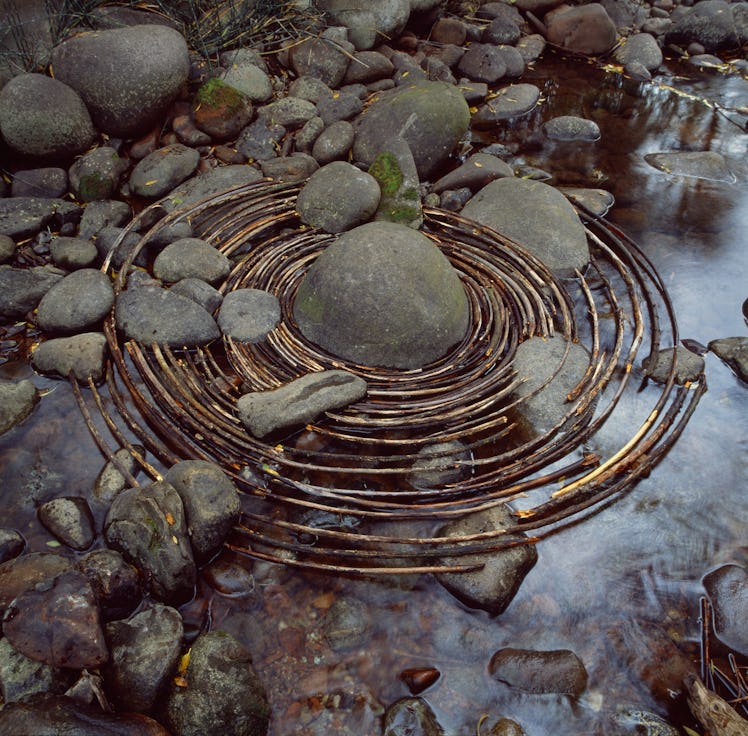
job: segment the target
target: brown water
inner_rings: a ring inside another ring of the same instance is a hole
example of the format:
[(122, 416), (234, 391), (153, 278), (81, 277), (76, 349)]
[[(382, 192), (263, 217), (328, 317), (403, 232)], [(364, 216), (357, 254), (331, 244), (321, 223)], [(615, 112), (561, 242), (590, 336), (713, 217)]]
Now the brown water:
[[(678, 443), (655, 471), (622, 500), (541, 542), (538, 561), (508, 609), (498, 619), (463, 607), (429, 576), (384, 581), (334, 580), (225, 556), (252, 572), (251, 590), (237, 595), (218, 594), (204, 581), (195, 601), (182, 610), (192, 633), (211, 626), (226, 628), (250, 646), (273, 705), (272, 735), (377, 734), (381, 707), (409, 694), (398, 673), (409, 667), (437, 667), (442, 677), (424, 694), (449, 734), (474, 734), (482, 715), (514, 717), (529, 735), (613, 733), (606, 720), (621, 704), (650, 710), (683, 724), (693, 724), (678, 697), (678, 667), (690, 661), (698, 665), (698, 603), (703, 573), (726, 561), (748, 562), (745, 531), (748, 514), (748, 389), (713, 354), (706, 354), (708, 390)], [(706, 344), (710, 339), (747, 334), (740, 306), (748, 294), (748, 169), (745, 133), (728, 118), (741, 122), (741, 115), (720, 112), (658, 84), (637, 85), (587, 64), (550, 61), (527, 73), (523, 80), (541, 85), (546, 101), (530, 119), (496, 135), (496, 141), (517, 145), (517, 160), (552, 172), (558, 184), (601, 186), (615, 194), (616, 204), (608, 216), (638, 242), (662, 275), (675, 307), (681, 335)], [(7, 525), (20, 529), (32, 550), (49, 549), (49, 536), (35, 520), (35, 506), (58, 495), (91, 496), (91, 487), (103, 462), (66, 383), (34, 375), (25, 365), (9, 363), (0, 369), (2, 377), (30, 377), (47, 393), (31, 418), (0, 440), (0, 479)], [(588, 690), (577, 703), (558, 696), (517, 695), (487, 675), (490, 654), (503, 646), (574, 650), (589, 670)], [(730, 184), (666, 175), (643, 161), (646, 153), (673, 150), (713, 150), (725, 155), (738, 183)], [(729, 108), (748, 105), (748, 81), (688, 68), (662, 83)], [(603, 133), (600, 142), (587, 145), (550, 143), (538, 131), (543, 120), (563, 113), (595, 118)], [(333, 651), (324, 635), (332, 612), (342, 599), (362, 606), (350, 625), (351, 648)], [(594, 441), (601, 448), (617, 446), (628, 437), (629, 421), (607, 425)], [(635, 419), (650, 406), (633, 391), (615, 415)], [(92, 503), (100, 524), (105, 510)]]

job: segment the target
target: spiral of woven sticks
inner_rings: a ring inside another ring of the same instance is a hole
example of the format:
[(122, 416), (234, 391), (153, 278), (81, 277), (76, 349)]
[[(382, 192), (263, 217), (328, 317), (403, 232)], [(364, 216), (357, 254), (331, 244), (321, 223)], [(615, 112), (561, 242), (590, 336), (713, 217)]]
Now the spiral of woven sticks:
[[(706, 387), (703, 378), (694, 384), (676, 384), (675, 351), (666, 383), (640, 391), (652, 404), (645, 417), (632, 423), (627, 440), (606, 455), (593, 451), (596, 433), (615, 417), (623, 396), (641, 389), (640, 360), (678, 343), (675, 317), (663, 283), (640, 249), (606, 222), (584, 212), (592, 259), (584, 274), (562, 281), (526, 250), (495, 231), (447, 211), (426, 209), (422, 231), (438, 246), (458, 271), (468, 296), (471, 318), (469, 332), (446, 356), (418, 370), (395, 370), (348, 363), (305, 340), (292, 319), (295, 292), (309, 265), (335, 237), (301, 224), (294, 206), (301, 186), (263, 181), (233, 189), (167, 214), (145, 233), (115, 277), (115, 292), (123, 290), (134, 259), (160, 229), (182, 220), (234, 262), (233, 270), (219, 289), (225, 294), (236, 288), (261, 288), (279, 297), (282, 321), (261, 344), (240, 343), (226, 337), (208, 346), (187, 350), (122, 341), (111, 314), (104, 327), (112, 356), (104, 387), (89, 383), (94, 405), (117, 444), (128, 448), (153, 480), (161, 476), (127, 438), (133, 435), (165, 467), (183, 459), (203, 459), (219, 464), (244, 492), (244, 512), (228, 547), (254, 557), (332, 573), (385, 574), (475, 569), (475, 562), (453, 563), (455, 558), (535, 541), (581, 518), (623, 494), (652, 469), (677, 439)], [(237, 417), (236, 402), (243, 393), (274, 388), (305, 373), (340, 367), (367, 380), (366, 398), (270, 443), (251, 437)], [(586, 372), (567, 398), (567, 410), (554, 427), (539, 435), (521, 430), (521, 403), (539, 397), (564, 364), (572, 341), (584, 345), (589, 359)], [(529, 338), (557, 336), (567, 346), (550, 379), (532, 391), (518, 391), (524, 382), (512, 365), (518, 344)], [(516, 521), (504, 528), (462, 536), (444, 535), (438, 530), (447, 520), (505, 504)], [(76, 387), (79, 403), (92, 432), (107, 458), (115, 454), (92, 417), (91, 401)], [(435, 464), (454, 471), (445, 482), (426, 482)], [(123, 234), (143, 231), (150, 207)]]

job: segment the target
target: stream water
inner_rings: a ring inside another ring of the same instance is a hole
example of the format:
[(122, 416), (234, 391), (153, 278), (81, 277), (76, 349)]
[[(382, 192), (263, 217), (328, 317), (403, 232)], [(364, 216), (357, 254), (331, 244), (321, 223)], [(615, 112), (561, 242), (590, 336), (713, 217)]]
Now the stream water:
[[(680, 725), (695, 725), (677, 692), (679, 672), (690, 662), (698, 668), (700, 580), (705, 573), (724, 562), (748, 563), (748, 421), (748, 388), (711, 352), (705, 356), (708, 390), (678, 442), (656, 469), (623, 499), (540, 542), (539, 559), (508, 609), (497, 618), (463, 607), (430, 576), (382, 581), (331, 579), (224, 555), (252, 575), (243, 582), (237, 574), (217, 572), (212, 579), (220, 593), (203, 580), (197, 599), (182, 609), (190, 632), (210, 626), (228, 629), (249, 646), (273, 707), (272, 735), (378, 734), (381, 707), (409, 694), (399, 675), (406, 668), (434, 667), (441, 678), (424, 694), (447, 734), (474, 735), (483, 715), (512, 717), (529, 735), (614, 733), (609, 719), (623, 707), (654, 712)], [(650, 84), (635, 83), (595, 66), (549, 58), (522, 78), (543, 88), (544, 102), (528, 120), (497, 132), (492, 140), (516, 147), (518, 161), (552, 172), (557, 184), (606, 188), (617, 200), (608, 217), (639, 244), (661, 274), (674, 305), (681, 336), (701, 342), (747, 333), (740, 305), (748, 295), (748, 164), (743, 116), (725, 110), (748, 105), (748, 82), (737, 76), (682, 67)], [(33, 551), (49, 549), (49, 536), (36, 521), (35, 506), (58, 495), (90, 495), (103, 461), (86, 428), (67, 383), (34, 375), (24, 363), (0, 366), (2, 378), (31, 377), (46, 394), (30, 419), (0, 440), (0, 484), (6, 525), (21, 530)], [(538, 649), (573, 649), (589, 672), (588, 690), (577, 702), (561, 696), (519, 695), (487, 675), (491, 653), (504, 646)], [(673, 150), (710, 150), (723, 154), (736, 178), (736, 184), (668, 175), (645, 163), (645, 154)], [(552, 143), (539, 133), (542, 121), (563, 113), (593, 118), (601, 128), (602, 140), (593, 144)], [(629, 428), (613, 424), (597, 441), (621, 444)], [(636, 718), (618, 714), (620, 733), (632, 733)], [(637, 398), (633, 394), (622, 407), (623, 416), (637, 414)], [(335, 614), (335, 649), (329, 645), (332, 610)], [(91, 501), (100, 524), (105, 511)], [(232, 579), (240, 588), (231, 594)]]

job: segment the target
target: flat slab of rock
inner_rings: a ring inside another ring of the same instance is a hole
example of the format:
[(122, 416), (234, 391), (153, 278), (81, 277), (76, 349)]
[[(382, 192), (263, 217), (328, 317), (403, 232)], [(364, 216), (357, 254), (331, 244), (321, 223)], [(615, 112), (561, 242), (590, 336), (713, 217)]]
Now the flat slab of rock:
[(748, 383), (748, 338), (744, 337), (730, 337), (728, 338), (722, 338), (710, 341), (708, 345), (709, 350), (711, 351), (732, 368), (741, 380)]
[(107, 342), (104, 333), (90, 332), (71, 336), (52, 339), (44, 342), (36, 348), (32, 355), (32, 363), (35, 369), (42, 373), (55, 374), (66, 379), (71, 371), (79, 383), (87, 383), (89, 376), (97, 383), (104, 377), (105, 361), (107, 353)]
[(716, 152), (707, 151), (701, 152), (694, 151), (690, 152), (671, 152), (646, 154), (644, 157), (646, 162), (655, 168), (669, 174), (730, 183), (734, 183), (736, 179), (734, 175), (729, 169), (723, 156)]
[(312, 421), (327, 411), (341, 408), (361, 399), (366, 393), (367, 383), (361, 378), (342, 370), (330, 370), (306, 375), (274, 390), (244, 394), (237, 402), (237, 408), (240, 419), (246, 428), (256, 437), (261, 438), (277, 430), (300, 426)]
[(30, 380), (25, 379), (20, 381), (0, 380), (0, 434), (5, 433), (28, 416), (32, 412), (40, 397), (38, 390)]
[(431, 191), (438, 193), (449, 190), (467, 187), (475, 192), (492, 181), (499, 178), (515, 176), (512, 167), (507, 163), (496, 156), (483, 153), (477, 153), (472, 155), (456, 169), (437, 180), (431, 187)]
[(235, 186), (252, 183), (262, 179), (262, 174), (258, 169), (248, 165), (236, 164), (234, 165), (220, 166), (193, 177), (189, 179), (174, 189), (160, 205), (168, 211), (193, 204), (203, 199)]
[(109, 277), (98, 269), (80, 269), (73, 272), (54, 285), (43, 297), (38, 305), (37, 322), (43, 330), (51, 332), (63, 332), (67, 333), (85, 331), (100, 324), (111, 309), (114, 302), (114, 292)]
[(683, 345), (679, 345), (674, 348), (664, 348), (652, 358), (647, 358), (641, 363), (646, 374), (655, 381), (663, 384), (667, 382), (674, 357), (676, 361), (675, 372), (675, 381), (679, 384), (697, 381), (704, 374), (705, 362), (703, 358), (687, 349)]
[(242, 342), (256, 343), (262, 341), (275, 327), (280, 322), (281, 312), (279, 300), (273, 294), (259, 289), (237, 289), (226, 294), (221, 304), (217, 319), (219, 327), (224, 336)]

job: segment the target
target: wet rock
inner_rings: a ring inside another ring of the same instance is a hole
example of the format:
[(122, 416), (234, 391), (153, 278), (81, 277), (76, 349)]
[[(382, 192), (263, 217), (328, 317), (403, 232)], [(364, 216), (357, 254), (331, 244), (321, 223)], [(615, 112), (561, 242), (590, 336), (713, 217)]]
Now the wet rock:
[(542, 127), (544, 133), (550, 140), (569, 141), (579, 141), (590, 142), (599, 140), (600, 136), (600, 130), (598, 125), (594, 121), (574, 116), (559, 116), (551, 119), (545, 122)]
[(158, 482), (144, 488), (130, 488), (120, 493), (113, 502), (105, 521), (105, 535), (107, 543), (110, 547), (122, 553), (124, 557), (150, 577), (150, 588), (156, 598), (168, 604), (180, 604), (190, 599), (193, 594), (196, 577), (196, 569), (188, 538), (184, 509), (180, 496), (169, 483)]
[(651, 153), (644, 156), (645, 160), (652, 166), (671, 175), (693, 177), (702, 179), (735, 183), (735, 176), (729, 169), (723, 156), (717, 152), (707, 151), (688, 151), (682, 152)]
[(385, 222), (366, 223), (343, 234), (318, 257), (301, 282), (294, 305), (294, 316), (306, 338), (339, 356), (363, 364), (407, 368), (418, 367), (438, 358), (463, 337), (468, 323), (467, 299), (459, 278), (446, 257), (424, 236), (404, 226)]
[(220, 307), (223, 300), (223, 297), (220, 292), (205, 281), (199, 278), (191, 278), (187, 277), (180, 280), (171, 287), (171, 290), (194, 301), (211, 314)]
[(190, 205), (207, 197), (232, 187), (255, 182), (262, 178), (261, 172), (252, 166), (239, 164), (218, 167), (188, 180), (171, 192), (161, 204), (167, 211)]
[(229, 67), (222, 77), (223, 82), (241, 92), (249, 101), (257, 103), (269, 100), (272, 96), (272, 82), (266, 72), (256, 63), (235, 63)]
[(315, 159), (307, 154), (297, 152), (289, 156), (281, 157), (261, 162), (260, 164), (263, 174), (267, 177), (280, 182), (284, 182), (301, 181), (310, 177), (319, 167)]
[(572, 203), (576, 207), (581, 206), (590, 211), (594, 214), (601, 217), (605, 216), (615, 202), (614, 196), (608, 191), (601, 189), (596, 189), (565, 187), (559, 187), (559, 189)]
[(310, 102), (297, 97), (285, 97), (258, 109), (257, 114), (259, 118), (265, 121), (268, 126), (279, 125), (285, 128), (298, 128), (318, 114), (316, 106)]
[(116, 326), (128, 337), (148, 345), (155, 342), (175, 347), (204, 345), (220, 337), (220, 331), (212, 316), (192, 300), (177, 293), (154, 286), (144, 286), (140, 288), (126, 290), (117, 297), (115, 307)]
[(354, 54), (347, 68), (343, 81), (346, 84), (360, 83), (367, 84), (374, 81), (391, 77), (394, 71), (393, 63), (383, 54), (377, 51), (361, 51)]
[(0, 733), (17, 735), (22, 734), (33, 734), (37, 736), (44, 734), (69, 734), (73, 736), (169, 736), (169, 732), (154, 720), (143, 715), (105, 713), (97, 706), (85, 705), (65, 696), (45, 694), (33, 696), (21, 702), (9, 704), (0, 711)]
[(3, 623), (3, 633), (15, 649), (31, 659), (44, 662), (55, 667), (65, 667), (74, 669), (95, 668), (107, 661), (108, 655), (94, 593), (87, 579), (82, 573), (72, 570), (59, 574), (51, 580), (37, 584), (33, 589), (27, 589), (11, 602), (5, 612)]
[(223, 335), (238, 341), (254, 343), (262, 341), (275, 327), (280, 322), (281, 316), (280, 304), (276, 296), (268, 292), (256, 289), (235, 289), (227, 294), (223, 300), (217, 317), (217, 321)]
[(174, 283), (186, 278), (198, 278), (214, 285), (223, 280), (228, 276), (230, 269), (230, 263), (227, 257), (206, 241), (196, 238), (184, 238), (176, 241), (166, 246), (155, 259), (153, 266), (153, 272), (155, 277), (166, 282)]
[[(81, 95), (98, 129), (113, 136), (131, 138), (144, 133), (160, 122), (187, 79), (189, 71), (189, 56), (186, 42), (180, 33), (168, 27), (150, 24), (76, 35), (60, 44), (53, 50), (52, 61), (56, 79), (68, 84)], [(101, 64), (101, 59), (107, 59), (107, 64)]]
[(748, 722), (738, 713), (734, 707), (704, 685), (698, 677), (693, 675), (684, 680), (689, 694), (687, 700), (690, 709), (696, 718), (703, 727), (706, 733), (715, 734), (719, 736), (742, 736), (748, 732)]
[(5, 705), (22, 700), (35, 694), (50, 692), (62, 695), (70, 684), (70, 675), (63, 670), (29, 658), (14, 649), (7, 638), (0, 638), (0, 692)]
[(614, 58), (628, 71), (633, 64), (641, 64), (648, 72), (654, 72), (661, 66), (663, 59), (662, 51), (655, 37), (648, 33), (636, 33), (627, 37), (624, 42), (614, 52)]
[(265, 694), (265, 690), (252, 665), (250, 653), (230, 635), (220, 631), (200, 635), (192, 646), (189, 663), (184, 674), (187, 687), (172, 685), (165, 704), (165, 723), (174, 734), (235, 734), (239, 736), (263, 736), (267, 733), (270, 714), (270, 708)]
[(22, 535), (17, 530), (4, 527), (0, 527), (0, 564), (16, 558), (24, 549), (26, 543)]
[(424, 446), (418, 453), (418, 459), (414, 460), (410, 480), (412, 486), (419, 489), (432, 488), (437, 488), (464, 478), (470, 471), (468, 463), (472, 458), (472, 454), (461, 441), (457, 440), (448, 441)]
[(306, 38), (300, 43), (293, 45), (289, 54), (289, 58), (291, 66), (298, 77), (307, 76), (318, 78), (331, 88), (337, 88), (345, 76), (350, 60), (349, 51), (324, 38)]
[(430, 667), (421, 667), (417, 668), (409, 668), (401, 672), (397, 677), (405, 683), (412, 695), (417, 695), (429, 688), (440, 678), (441, 674), (436, 668)]
[(282, 125), (270, 124), (266, 120), (257, 119), (243, 130), (236, 143), (236, 149), (250, 160), (255, 161), (263, 161), (275, 158), (278, 154), (279, 143), (286, 133), (286, 129)]
[(748, 383), (748, 338), (744, 337), (731, 337), (713, 340), (709, 342), (708, 349), (716, 355), (730, 367), (742, 381)]
[[(0, 264), (5, 264), (12, 260), (15, 254), (16, 248), (14, 240), (7, 235), (0, 234)], [(351, 144), (352, 142), (352, 135), (351, 137)]]
[(130, 205), (125, 202), (114, 200), (89, 202), (86, 206), (80, 220), (78, 237), (86, 239), (94, 237), (106, 227), (120, 227), (125, 225), (132, 216)]
[(327, 164), (314, 173), (299, 195), (297, 202), (297, 208), (302, 222), (320, 228), (329, 233), (338, 233), (348, 230), (369, 220), (375, 214), (380, 198), (380, 187), (375, 178), (346, 162), (338, 161)]
[(429, 704), (421, 698), (403, 698), (390, 705), (385, 712), (383, 736), (443, 736), (444, 732)]
[(15, 239), (20, 239), (32, 237), (47, 227), (54, 230), (59, 230), (65, 224), (77, 222), (81, 218), (82, 210), (77, 204), (61, 199), (56, 199), (33, 197), (14, 197), (10, 198), (0, 198), (0, 234), (7, 235)]
[(55, 167), (46, 167), (34, 169), (16, 171), (12, 178), (11, 197), (22, 197), (59, 198), (64, 196), (68, 190), (68, 175), (64, 169)]
[(589, 250), (583, 225), (568, 200), (556, 189), (541, 182), (512, 177), (499, 179), (492, 182), (482, 189), (467, 203), (462, 212), (463, 217), (475, 220), (496, 230), (514, 240), (538, 258), (549, 268), (561, 276), (572, 276), (576, 269), (583, 269), (589, 261)]
[(498, 90), (495, 97), (488, 101), (478, 109), (472, 118), (472, 123), (476, 128), (494, 127), (497, 122), (513, 119), (525, 115), (534, 109), (540, 98), (540, 91), (536, 85), (521, 83), (511, 85)]
[(679, 384), (697, 381), (703, 376), (705, 365), (704, 359), (700, 356), (695, 354), (683, 346), (679, 345), (674, 348), (665, 348), (655, 355), (642, 361), (642, 367), (648, 377), (659, 383), (666, 384), (674, 360), (676, 361), (675, 370), (675, 381)]
[(706, 575), (702, 582), (714, 609), (714, 630), (719, 640), (729, 648), (745, 656), (748, 652), (748, 592), (748, 571), (740, 565), (730, 564), (722, 566)]
[[(325, 125), (321, 117), (315, 116), (305, 123), (300, 130), (297, 131), (294, 137), (294, 145), (296, 150), (305, 153), (311, 153), (314, 145), (316, 141), (324, 130)], [(348, 148), (349, 150), (353, 140), (352, 127), (348, 124), (351, 128), (350, 143)]]
[(84, 550), (91, 546), (95, 538), (94, 521), (88, 504), (83, 497), (60, 497), (42, 504), (38, 509), (38, 517), (43, 526), (61, 542), (74, 549), (80, 551)]
[(100, 324), (111, 309), (114, 302), (114, 291), (108, 276), (98, 269), (81, 269), (71, 273), (58, 282), (42, 297), (37, 309), (37, 323), (44, 331), (67, 333), (85, 331)]
[(336, 599), (327, 611), (324, 623), (324, 636), (334, 651), (339, 653), (350, 650), (363, 645), (367, 638), (370, 625), (368, 610), (366, 604), (357, 599), (349, 597), (342, 597)]
[[(516, 594), (522, 582), (537, 561), (537, 550), (533, 544), (520, 544), (500, 551), (444, 557), (441, 562), (447, 565), (483, 564), (483, 568), (472, 572), (441, 573), (436, 576), (439, 582), (453, 595), (468, 606), (485, 610), (495, 616), (504, 611)], [(515, 522), (509, 511), (502, 505), (481, 512), (471, 513), (442, 527), (438, 532), (439, 536), (456, 537), (507, 529), (506, 540), (520, 540), (526, 536), (517, 531)]]
[(353, 150), (355, 160), (371, 165), (378, 155), (388, 149), (388, 143), (397, 138), (404, 139), (412, 151), (419, 177), (427, 178), (443, 164), (466, 131), (470, 122), (470, 112), (464, 98), (457, 87), (446, 83), (425, 81), (414, 84), (404, 85), (394, 90), (382, 93), (358, 119), (354, 125), (356, 135)]
[[(193, 103), (193, 116), (196, 127), (207, 134), (215, 141), (225, 141), (235, 139), (241, 131), (252, 119), (253, 109), (250, 98), (227, 79), (214, 78), (202, 85), (196, 94)], [(254, 69), (258, 75), (268, 76), (255, 67), (245, 67), (241, 69)]]
[(437, 205), (446, 210), (457, 212), (460, 211), (471, 197), (473, 193), (468, 187), (462, 187), (458, 189), (449, 189), (442, 192)]
[(334, 95), (322, 98), (317, 104), (317, 108), (318, 114), (326, 125), (330, 125), (336, 121), (345, 120), (350, 120), (362, 111), (364, 106), (362, 101), (357, 95), (342, 91)]
[(381, 196), (374, 220), (389, 222), (417, 229), (423, 224), (423, 215), (419, 189), (419, 181), (416, 164), (410, 147), (403, 138), (394, 138), (389, 140), (369, 168), (369, 173), (378, 183)]
[(137, 163), (129, 178), (130, 187), (134, 193), (144, 197), (158, 198), (167, 194), (191, 175), (196, 170), (200, 157), (196, 150), (179, 143), (176, 143), (156, 150)]
[(321, 166), (340, 159), (346, 159), (353, 145), (354, 139), (354, 129), (351, 123), (342, 120), (333, 123), (328, 127), (323, 129), (315, 140), (312, 149), (312, 155)]
[(64, 274), (58, 271), (40, 267), (28, 269), (13, 268), (9, 266), (0, 266), (0, 317), (10, 318), (23, 317), (30, 311), (36, 307), (41, 299), (51, 287), (62, 279)]
[(149, 249), (159, 251), (168, 245), (180, 239), (194, 237), (194, 231), (190, 223), (185, 220), (178, 220), (158, 228), (156, 232), (148, 238), (147, 244)]
[(516, 46), (526, 65), (537, 60), (544, 52), (546, 43), (545, 38), (539, 34), (530, 34), (522, 37)]
[[(102, 262), (111, 255), (110, 264), (115, 270), (120, 270), (140, 244), (141, 238), (137, 232), (127, 231), (123, 228), (107, 226), (101, 229), (96, 236), (95, 243), (100, 258)], [(147, 251), (141, 247), (132, 260), (135, 265), (143, 267), (147, 266)]]
[(507, 718), (500, 718), (491, 726), (487, 732), (487, 736), (525, 736), (525, 732), (519, 724), (512, 720)]
[(489, 664), (489, 672), (493, 678), (523, 692), (540, 694), (545, 693), (565, 694), (577, 697), (584, 692), (587, 682), (587, 673), (581, 660), (571, 650), (540, 651), (509, 648), (505, 648), (498, 651), (493, 655)]
[(98, 252), (93, 242), (87, 239), (75, 237), (55, 236), (50, 244), (50, 252), (53, 262), (58, 266), (67, 270), (75, 270), (90, 267), (97, 261)]
[(90, 376), (96, 384), (104, 378), (105, 362), (107, 351), (107, 342), (104, 333), (89, 332), (68, 337), (64, 337), (47, 340), (37, 347), (32, 356), (32, 363), (35, 369), (42, 373), (51, 373), (67, 379), (71, 371), (79, 383), (87, 383)]
[(73, 564), (69, 559), (56, 554), (44, 553), (29, 553), (0, 564), (0, 611), (4, 611), (12, 601), (26, 591), (32, 589), (37, 585), (51, 580), (62, 572), (72, 570)]
[(483, 153), (477, 153), (472, 155), (456, 169), (437, 180), (431, 187), (431, 191), (439, 193), (449, 189), (456, 189), (467, 187), (473, 191), (477, 191), (495, 179), (514, 176), (514, 172), (510, 165), (496, 156)]
[(631, 706), (622, 705), (617, 707), (616, 713), (611, 716), (609, 728), (615, 733), (628, 734), (650, 734), (654, 736), (680, 736), (680, 730), (672, 726), (655, 714), (648, 711)]
[(104, 671), (107, 688), (115, 706), (122, 710), (150, 714), (155, 707), (161, 694), (175, 671), (180, 657), (183, 634), (183, 624), (179, 612), (171, 607), (155, 604), (126, 621), (113, 621), (106, 626), (106, 639), (111, 655), (110, 660)]
[(496, 17), (491, 22), (484, 30), (481, 39), (484, 44), (503, 45), (508, 45), (513, 46), (521, 39), (521, 33), (519, 25), (522, 21), (521, 17), (517, 22), (513, 19), (505, 17)]
[(22, 421), (31, 413), (38, 402), (40, 397), (38, 390), (30, 380), (26, 379), (19, 381), (0, 380), (0, 436)]
[(83, 152), (94, 142), (96, 134), (88, 111), (81, 97), (62, 80), (35, 73), (27, 73), (15, 76), (3, 86), (0, 92), (0, 133), (9, 147), (19, 154), (46, 161), (66, 161)]
[(325, 412), (344, 407), (362, 398), (366, 394), (367, 386), (363, 379), (341, 370), (329, 370), (308, 374), (276, 389), (244, 394), (237, 402), (237, 409), (241, 422), (256, 437), (263, 437), (279, 429), (303, 425), (317, 418)]
[(137, 569), (126, 562), (119, 552), (109, 549), (97, 549), (88, 553), (78, 561), (77, 568), (85, 575), (92, 587), (104, 621), (110, 621), (124, 618), (131, 614), (139, 604), (143, 598), (140, 580)]
[(548, 42), (572, 52), (592, 56), (600, 55), (609, 51), (617, 42), (617, 31), (615, 25), (608, 15), (603, 5), (593, 2), (582, 6), (566, 7), (551, 12), (545, 18)]
[(673, 23), (673, 27), (665, 34), (665, 44), (682, 44), (687, 45), (693, 42), (701, 44), (706, 52), (714, 52), (725, 49), (733, 49), (741, 44), (739, 39), (731, 5), (724, 0), (704, 0), (691, 8)]
[(201, 571), (206, 582), (221, 595), (239, 597), (251, 595), (256, 589), (256, 583), (253, 575), (241, 562), (224, 559), (223, 555), (220, 555)]
[(99, 200), (107, 200), (116, 194), (121, 175), (127, 170), (128, 164), (126, 160), (120, 158), (116, 150), (110, 147), (103, 146), (95, 149), (78, 158), (70, 168), (69, 173), (71, 191), (79, 201), (87, 202)]
[(358, 50), (369, 50), (384, 39), (396, 37), (404, 28), (410, 15), (410, 0), (383, 0), (374, 4), (366, 0), (321, 0), (316, 4), (330, 19), (335, 25), (344, 26), (348, 29), (348, 37)]
[(506, 74), (506, 66), (503, 56), (497, 47), (492, 44), (486, 43), (484, 44), (472, 44), (460, 60), (457, 67), (458, 72), (473, 81), (484, 82), (490, 85), (494, 84)]
[(165, 481), (173, 486), (182, 500), (184, 508), (188, 533), (195, 556), (199, 561), (205, 561), (217, 553), (233, 527), (237, 523), (241, 509), (239, 494), (237, 488), (218, 466), (209, 462), (194, 460), (185, 460), (171, 467), (165, 476)]

